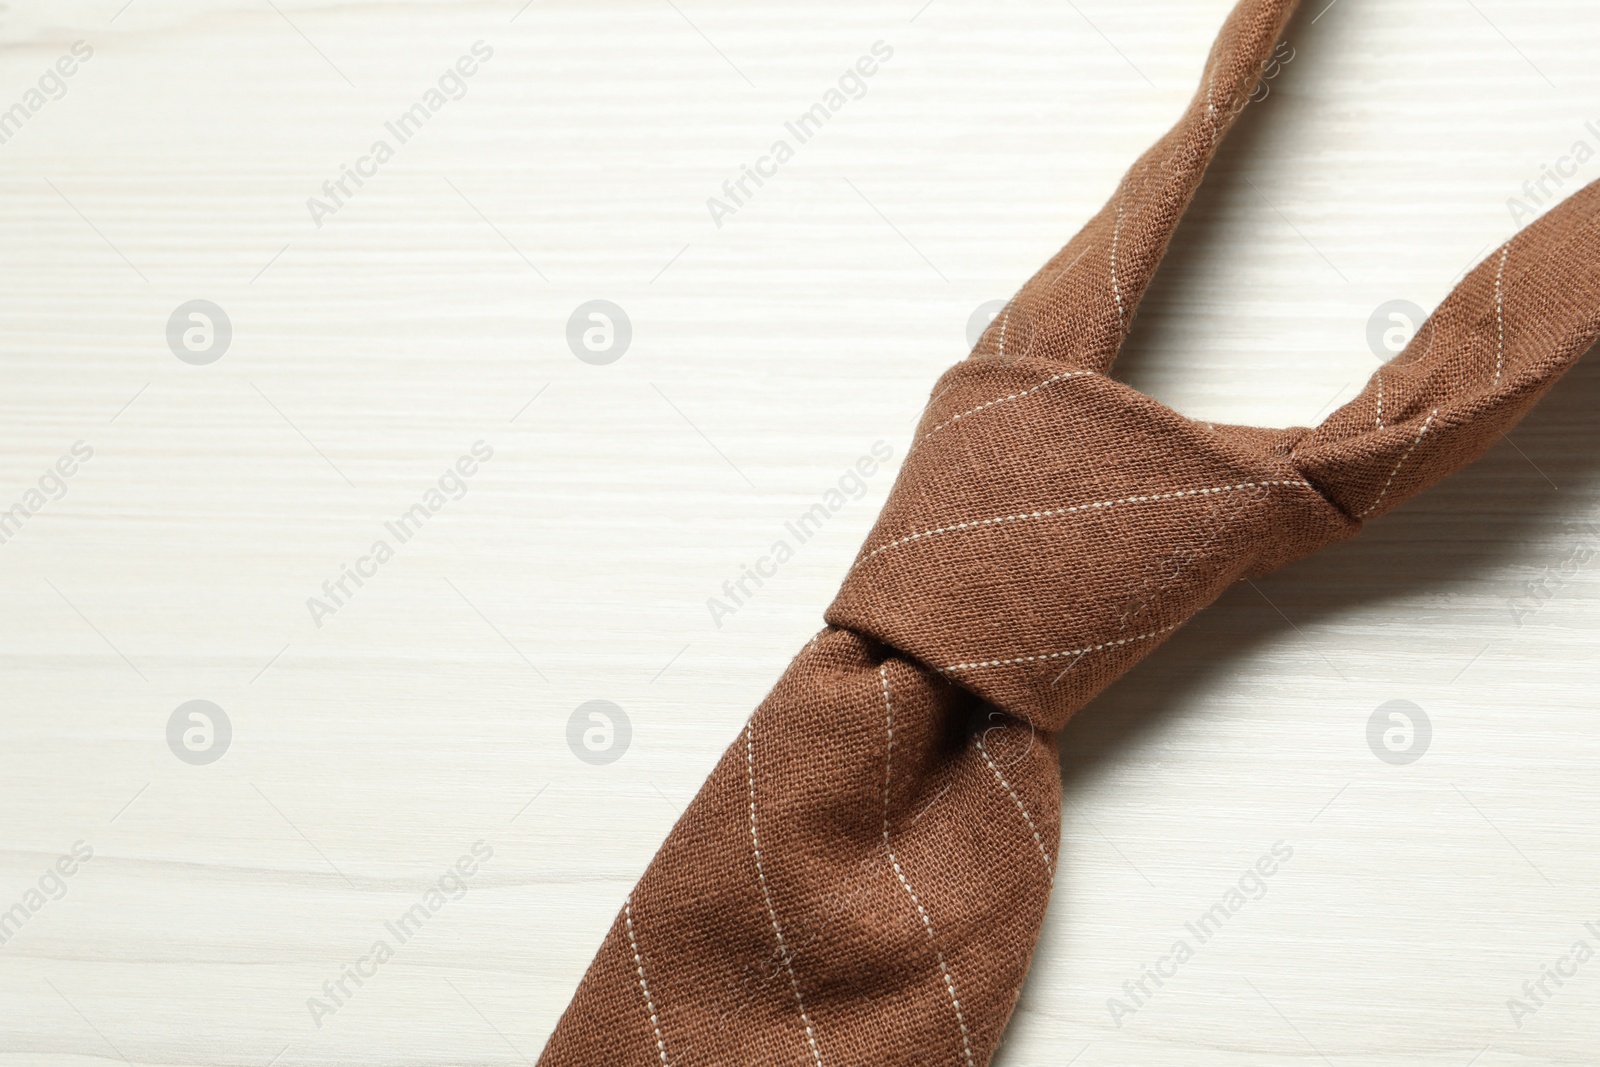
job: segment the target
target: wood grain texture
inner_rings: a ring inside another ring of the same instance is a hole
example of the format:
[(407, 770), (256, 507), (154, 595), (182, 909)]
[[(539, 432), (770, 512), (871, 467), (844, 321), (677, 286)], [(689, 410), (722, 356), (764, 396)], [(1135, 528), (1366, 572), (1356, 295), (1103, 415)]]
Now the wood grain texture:
[[(0, 109), (20, 101), (78, 40), (94, 52), (0, 144), (0, 507), (34, 511), (1, 545), (0, 910), (24, 906), (0, 950), (0, 1065), (434, 1065), (532, 1062), (631, 884), (744, 719), (819, 619), (893, 479), (886, 469), (733, 614), (714, 622), (706, 605), (879, 439), (900, 459), (933, 379), (961, 355), (973, 310), (1008, 295), (1095, 210), (1187, 99), (1228, 0), (799, 3), (666, 0), (326, 3), (319, 0), (73, 0), (0, 12)], [(1066, 730), (1064, 850), (1049, 925), (999, 1064), (1464, 1067), (1593, 1063), (1600, 1035), (1600, 961), (1526, 993), (1581, 940), (1600, 951), (1600, 794), (1597, 366), (1583, 364), (1485, 460), (1343, 545), (1224, 597)], [(1228, 143), (1146, 302), (1118, 373), (1193, 417), (1277, 425), (1312, 423), (1374, 371), (1368, 317), (1390, 299), (1430, 306), (1514, 228), (1509, 202), (1581, 142), (1600, 150), (1599, 15), (1579, 0), (1313, 0), (1288, 34), (1294, 54)], [(879, 40), (894, 52), (838, 113), (718, 226), (706, 206)], [(632, 345), (609, 366), (575, 359), (564, 336), (574, 308), (599, 297), (627, 310)], [(223, 707), (234, 732), (221, 760), (193, 767), (168, 750), (167, 720), (194, 698)], [(217, 362), (190, 366), (168, 349), (168, 316), (194, 298), (225, 309), (234, 337)], [(568, 717), (596, 698), (624, 708), (633, 736), (620, 760), (590, 766), (568, 749)], [(1368, 748), (1368, 718), (1389, 700), (1413, 701), (1433, 724), (1423, 757), (1395, 767)], [(479, 440), (494, 455), (403, 545), (385, 530)], [(385, 131), (479, 40), (493, 53), (405, 144)], [(1187, 930), (1280, 841), (1294, 854), (1204, 945)], [(388, 929), (479, 841), (493, 852), (402, 944)], [(306, 602), (386, 537), (395, 555), (318, 626)], [(395, 153), (318, 226), (306, 202), (386, 136)], [(382, 938), (395, 951), (321, 1019), (306, 1004)], [(27, 494), (79, 440), (93, 450), (54, 500)], [(1197, 949), (1159, 988), (1143, 975), (1183, 937)], [(54, 900), (53, 863), (80, 841), (93, 849)], [(1559, 195), (1600, 176), (1600, 157), (1573, 161)]]

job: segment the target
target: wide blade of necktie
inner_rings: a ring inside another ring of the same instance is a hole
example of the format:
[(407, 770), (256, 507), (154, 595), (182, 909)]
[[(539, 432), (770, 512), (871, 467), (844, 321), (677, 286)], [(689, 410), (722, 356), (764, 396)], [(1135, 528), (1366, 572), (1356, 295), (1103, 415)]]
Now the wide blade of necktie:
[(890, 499), (815, 637), (752, 716), (628, 898), (540, 1060), (546, 1067), (741, 1065), (981, 1065), (991, 1060), (1025, 977), (1050, 893), (1058, 846), (1060, 777), (1053, 734), (1083, 705), (1230, 586), (1342, 539), (1486, 451), (1593, 342), (1600, 327), (1600, 186), (1585, 188), (1490, 255), (1442, 304), (1407, 349), (1316, 430), (1199, 424), (1106, 376), (1169, 240), (1222, 137), (1259, 85), (1295, 0), (1241, 0), (1224, 27), (1182, 120), (1129, 170), (1109, 204), (1016, 295), (967, 359), (940, 379)]

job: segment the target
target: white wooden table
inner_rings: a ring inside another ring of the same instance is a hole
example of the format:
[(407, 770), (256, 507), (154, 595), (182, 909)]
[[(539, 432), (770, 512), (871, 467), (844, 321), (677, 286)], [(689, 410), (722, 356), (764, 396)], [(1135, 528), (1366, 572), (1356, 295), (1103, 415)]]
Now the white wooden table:
[[(0, 1065), (516, 1064), (534, 1060), (625, 894), (744, 718), (811, 632), (889, 487), (930, 384), (965, 352), (968, 317), (1013, 290), (1091, 214), (1187, 99), (1228, 0), (767, 2), (643, 0), (440, 3), (278, 0), (59, 0), (0, 12), (0, 132), (0, 510), (19, 505), (0, 545), (0, 796)], [(1343, 545), (1227, 596), (1083, 713), (1064, 734), (1067, 814), (1057, 894), (1032, 975), (998, 1064), (1513, 1066), (1594, 1063), (1600, 1035), (1600, 962), (1576, 964), (1575, 942), (1600, 950), (1600, 661), (1600, 366), (1581, 365), (1521, 428), (1474, 467)], [(1514, 227), (1509, 203), (1581, 141), (1600, 149), (1599, 15), (1581, 0), (1313, 0), (1288, 34), (1294, 56), (1228, 144), (1145, 307), (1119, 373), (1195, 417), (1279, 425), (1313, 423), (1375, 370), (1368, 318), (1392, 299), (1429, 307)], [(894, 457), (757, 595), (716, 621), (705, 603), (880, 439)], [(1128, 1014), (1109, 1006), (1278, 841), (1293, 858), (1155, 994)], [(707, 206), (879, 42), (879, 62), (828, 122), (717, 221)], [(591, 299), (623, 308), (632, 339), (612, 363), (579, 360), (566, 341), (569, 316)], [(1432, 729), (1420, 759), (1398, 766), (1369, 748), (1368, 719), (1397, 699), (1420, 707)], [(593, 699), (622, 708), (632, 732), (596, 764), (568, 745), (569, 718)], [(439, 908), (401, 943), (389, 925), (444, 881)], [(1600, 175), (1599, 158), (1570, 162), (1563, 194)], [(1558, 965), (1572, 973), (1535, 1003), (1524, 986)], [(405, 140), (387, 128), (420, 103)]]

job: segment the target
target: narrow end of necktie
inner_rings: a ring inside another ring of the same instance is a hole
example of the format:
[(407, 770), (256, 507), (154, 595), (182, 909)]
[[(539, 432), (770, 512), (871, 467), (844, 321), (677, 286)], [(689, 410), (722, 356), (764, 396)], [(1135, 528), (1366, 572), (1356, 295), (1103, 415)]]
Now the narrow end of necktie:
[(1500, 247), (1470, 272), (1418, 331), (1408, 347), (1371, 377), (1363, 391), (1302, 440), (1295, 451), (1296, 466), (1347, 514), (1361, 521), (1380, 516), (1473, 461), (1502, 438), (1600, 337), (1600, 183), (1579, 191)]

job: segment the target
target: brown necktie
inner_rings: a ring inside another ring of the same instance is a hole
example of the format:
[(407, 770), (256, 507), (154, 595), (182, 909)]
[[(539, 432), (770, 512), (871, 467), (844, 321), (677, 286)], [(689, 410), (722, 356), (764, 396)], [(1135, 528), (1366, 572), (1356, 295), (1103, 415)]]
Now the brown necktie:
[(1070, 715), (1230, 586), (1342, 539), (1486, 451), (1593, 342), (1600, 327), (1600, 185), (1575, 194), (1481, 263), (1361, 394), (1313, 430), (1199, 424), (1106, 376), (1155, 269), (1221, 138), (1256, 88), (1296, 0), (1240, 0), (1212, 50), (1201, 87), (1178, 124), (1136, 163), (1106, 207), (1000, 312), (969, 358), (940, 379), (892, 495), (815, 639), (800, 653), (737, 738), (632, 892), (542, 1056), (546, 1067), (981, 1065), (990, 1061), (1022, 985), (1050, 893), (1058, 840), (1060, 781), (1054, 736)]

